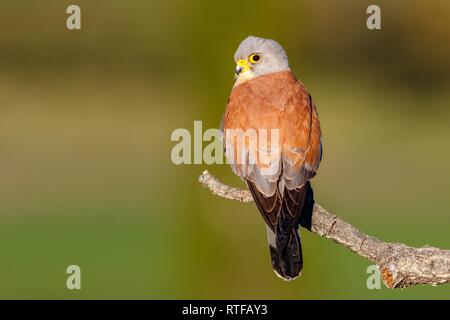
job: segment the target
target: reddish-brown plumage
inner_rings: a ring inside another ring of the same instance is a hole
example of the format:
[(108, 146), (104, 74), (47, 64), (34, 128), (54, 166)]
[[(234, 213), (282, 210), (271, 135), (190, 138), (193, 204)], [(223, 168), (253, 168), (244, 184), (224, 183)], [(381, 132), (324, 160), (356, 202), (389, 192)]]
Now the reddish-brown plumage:
[[(279, 151), (271, 154), (272, 159), (279, 159), (283, 164), (279, 173), (284, 179), (284, 183), (288, 189), (300, 188), (308, 180), (314, 176), (321, 159), (321, 131), (316, 108), (310, 96), (305, 88), (296, 78), (291, 71), (282, 71), (257, 77), (242, 83), (233, 88), (228, 101), (224, 123), (225, 137), (234, 150), (234, 155), (239, 155), (241, 151), (235, 140), (227, 136), (227, 129), (240, 129), (244, 130), (251, 129), (279, 129)], [(234, 171), (242, 177), (254, 182), (259, 190), (269, 196), (275, 188), (264, 186), (267, 182), (273, 186), (272, 180), (268, 182), (260, 177), (254, 178), (240, 166), (236, 166)], [(260, 169), (266, 165), (258, 161), (256, 167)], [(269, 148), (273, 145), (269, 138), (268, 143)], [(273, 179), (269, 177), (265, 179)]]
[[(303, 85), (296, 78), (289, 69), (286, 53), (279, 43), (273, 40), (249, 36), (240, 45), (235, 54), (237, 80), (228, 100), (224, 122), (224, 133), (227, 160), (235, 173), (244, 179), (266, 224), (272, 264), (275, 273), (285, 280), (292, 280), (299, 276), (303, 267), (302, 246), (298, 230), (300, 225), (310, 229), (314, 198), (312, 188), (308, 180), (314, 176), (321, 160), (322, 151), (320, 126), (316, 109), (311, 97)], [(258, 54), (258, 60), (251, 59)]]

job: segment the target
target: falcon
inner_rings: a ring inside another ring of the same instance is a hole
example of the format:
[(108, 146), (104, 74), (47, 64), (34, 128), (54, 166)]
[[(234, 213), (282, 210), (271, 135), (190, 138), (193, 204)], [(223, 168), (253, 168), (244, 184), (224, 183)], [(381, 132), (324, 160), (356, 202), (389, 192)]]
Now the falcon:
[(321, 130), (315, 104), (307, 90), (290, 69), (287, 56), (281, 45), (273, 40), (250, 36), (241, 42), (234, 56), (236, 64), (236, 80), (228, 100), (223, 121), (223, 128), (227, 161), (234, 172), (245, 181), (265, 222), (270, 251), (272, 266), (276, 274), (284, 280), (293, 280), (300, 275), (303, 267), (302, 248), (298, 229), (300, 225), (310, 229), (312, 210), (314, 203), (313, 193), (309, 180), (314, 177), (322, 157), (322, 145)]

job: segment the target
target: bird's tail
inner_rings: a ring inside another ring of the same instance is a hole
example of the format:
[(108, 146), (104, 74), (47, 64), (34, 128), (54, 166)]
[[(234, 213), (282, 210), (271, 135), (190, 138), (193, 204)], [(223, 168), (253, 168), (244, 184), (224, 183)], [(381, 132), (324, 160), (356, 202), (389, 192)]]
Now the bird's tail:
[(299, 236), (298, 231), (293, 228), (290, 235), (289, 240), (284, 248), (280, 250), (273, 246), (273, 241), (270, 240), (275, 236), (272, 230), (267, 229), (268, 235), (270, 252), (271, 256), (272, 266), (276, 274), (281, 278), (287, 281), (293, 280), (299, 276), (300, 276), (303, 267), (302, 250), (301, 241)]
[[(299, 224), (311, 231), (311, 224), (312, 212), (314, 205), (314, 198), (312, 189), (309, 180), (303, 187), (293, 193), (285, 189), (285, 195), (283, 198), (283, 203), (275, 232), (267, 228), (272, 265), (275, 272), (279, 277), (287, 281), (292, 280), (300, 276), (303, 267), (302, 246), (298, 228)], [(290, 219), (290, 212), (295, 210), (299, 211), (293, 220)]]

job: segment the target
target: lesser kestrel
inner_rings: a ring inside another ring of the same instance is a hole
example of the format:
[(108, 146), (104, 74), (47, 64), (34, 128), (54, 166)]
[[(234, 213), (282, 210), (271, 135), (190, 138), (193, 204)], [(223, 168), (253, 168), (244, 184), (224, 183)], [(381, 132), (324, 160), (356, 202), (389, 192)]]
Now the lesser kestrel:
[(241, 42), (234, 56), (236, 64), (236, 81), (228, 100), (223, 126), (225, 138), (227, 160), (236, 174), (245, 180), (267, 227), (267, 232), (273, 269), (277, 275), (286, 280), (292, 280), (299, 276), (303, 267), (301, 240), (298, 231), (299, 224), (311, 213), (314, 201), (309, 180), (315, 175), (322, 157), (321, 131), (316, 107), (310, 95), (304, 86), (294, 75), (289, 67), (287, 55), (281, 45), (273, 40), (250, 36)]

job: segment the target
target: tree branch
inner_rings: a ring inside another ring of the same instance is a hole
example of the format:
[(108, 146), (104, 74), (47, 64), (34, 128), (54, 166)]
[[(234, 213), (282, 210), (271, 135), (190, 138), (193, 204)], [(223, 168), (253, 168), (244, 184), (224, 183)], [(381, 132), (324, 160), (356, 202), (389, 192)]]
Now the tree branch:
[[(353, 252), (377, 264), (385, 284), (389, 288), (401, 288), (418, 284), (438, 285), (450, 282), (450, 251), (428, 246), (417, 248), (410, 247), (400, 243), (387, 243), (365, 234), (340, 218), (324, 209), (320, 205), (315, 204), (312, 217), (312, 232), (329, 239), (347, 248)], [(246, 202), (254, 201), (249, 191), (224, 185), (208, 172), (204, 171), (199, 177), (199, 181), (214, 194), (224, 198)]]

